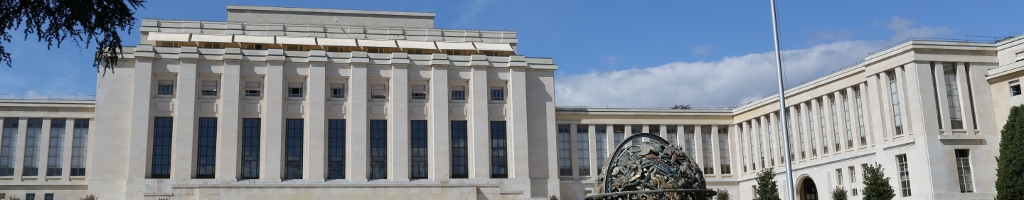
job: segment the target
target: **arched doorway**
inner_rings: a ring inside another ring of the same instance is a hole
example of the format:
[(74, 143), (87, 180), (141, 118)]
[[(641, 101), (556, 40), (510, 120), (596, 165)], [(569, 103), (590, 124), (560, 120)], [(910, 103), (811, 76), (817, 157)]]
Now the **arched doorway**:
[(820, 200), (816, 187), (816, 185), (812, 179), (805, 175), (800, 177), (799, 182), (797, 189), (798, 199), (803, 200)]

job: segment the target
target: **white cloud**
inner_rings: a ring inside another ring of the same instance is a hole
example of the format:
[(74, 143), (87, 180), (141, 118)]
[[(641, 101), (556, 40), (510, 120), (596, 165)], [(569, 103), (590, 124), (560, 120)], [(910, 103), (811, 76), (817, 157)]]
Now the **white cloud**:
[(943, 27), (938, 27), (924, 26), (913, 28), (914, 22), (910, 20), (894, 16), (891, 20), (885, 23), (877, 22), (875, 24), (895, 31), (895, 34), (890, 38), (890, 42), (897, 42), (912, 38), (934, 38), (944, 36), (953, 33), (953, 30)]
[(620, 56), (602, 56), (600, 60), (602, 65), (606, 65), (616, 68), (617, 66), (618, 61), (622, 60), (622, 57)]
[(710, 53), (714, 46), (712, 45), (700, 45), (695, 47), (692, 53), (695, 56), (706, 55), (704, 54)]
[[(775, 59), (774, 52), (765, 52), (734, 57), (727, 57), (717, 61), (705, 62), (677, 62), (655, 67), (569, 75), (556, 78), (556, 103), (560, 106), (613, 106), (644, 107), (666, 107), (678, 104), (689, 104), (696, 107), (709, 106), (733, 106), (777, 92)], [(890, 43), (882, 41), (845, 41), (819, 45), (808, 48), (783, 51), (788, 85), (794, 85), (823, 75), (861, 60), (869, 53)]]

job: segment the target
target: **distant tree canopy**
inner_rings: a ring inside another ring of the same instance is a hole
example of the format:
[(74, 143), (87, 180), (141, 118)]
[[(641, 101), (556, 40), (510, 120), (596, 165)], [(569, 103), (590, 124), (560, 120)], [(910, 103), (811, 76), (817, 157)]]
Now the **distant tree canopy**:
[(675, 105), (670, 108), (671, 109), (691, 109), (691, 106), (688, 104), (678, 104), (680, 105)]
[[(122, 52), (121, 38), (116, 31), (132, 29), (136, 20), (134, 10), (143, 6), (144, 0), (0, 0), (0, 41), (10, 43), (12, 38), (12, 31), (23, 28), (24, 36), (23, 40), (27, 40), (29, 35), (36, 35), (39, 42), (45, 42), (48, 49), (54, 46), (60, 48), (62, 43), (69, 40), (81, 48), (88, 48), (92, 42), (96, 42), (96, 51), (93, 66), (97, 71), (111, 69), (115, 66)], [(4, 62), (8, 67), (12, 67), (11, 55), (0, 43), (0, 62)]]

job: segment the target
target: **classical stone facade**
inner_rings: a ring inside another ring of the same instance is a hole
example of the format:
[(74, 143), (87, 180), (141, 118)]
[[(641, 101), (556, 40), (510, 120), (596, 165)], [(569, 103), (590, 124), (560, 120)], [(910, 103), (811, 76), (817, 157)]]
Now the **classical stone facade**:
[(94, 194), (104, 199), (326, 199), (349, 198), (388, 199), (542, 199), (551, 196), (577, 200), (593, 191), (594, 179), (616, 143), (634, 133), (656, 133), (674, 143), (702, 167), (708, 188), (727, 189), (738, 199), (751, 198), (755, 171), (774, 166), (782, 181), (783, 150), (778, 124), (789, 126), (799, 199), (826, 199), (831, 188), (844, 187), (856, 196), (863, 164), (881, 163), (900, 199), (989, 199), (994, 196), (995, 162), (1000, 131), (1010, 106), (1024, 104), (1019, 85), (1024, 73), (1024, 36), (993, 42), (908, 41), (870, 55), (863, 62), (788, 90), (787, 116), (778, 116), (777, 97), (768, 97), (734, 108), (650, 109), (555, 107), (553, 59), (519, 56), (515, 31), (453, 30), (433, 28), (433, 13), (423, 13), (229, 6), (227, 22), (142, 19), (140, 45), (128, 48), (114, 72), (98, 78), (95, 100), (0, 100), (0, 122), (3, 126), (0, 166), (0, 196), (66, 199)]

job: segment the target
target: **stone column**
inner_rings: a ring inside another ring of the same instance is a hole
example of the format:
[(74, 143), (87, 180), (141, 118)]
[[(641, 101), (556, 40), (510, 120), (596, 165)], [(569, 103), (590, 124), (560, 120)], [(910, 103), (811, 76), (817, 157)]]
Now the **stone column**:
[(285, 85), (283, 73), (283, 61), (268, 61), (266, 74), (264, 84), (266, 91), (264, 95), (265, 103), (261, 113), (264, 119), (262, 129), (260, 161), (260, 178), (272, 182), (280, 181), (283, 177), (283, 149), (284, 133), (283, 102), (286, 95), (284, 87)]
[(410, 99), (410, 94), (408, 78), (408, 66), (404, 65), (393, 65), (389, 96), (390, 118), (391, 127), (388, 131), (388, 178), (399, 181), (408, 181), (410, 176), (410, 125), (408, 103)]
[(304, 161), (303, 168), (304, 179), (316, 182), (321, 182), (325, 180), (327, 167), (326, 162), (327, 141), (326, 132), (327, 121), (326, 116), (326, 111), (327, 107), (326, 103), (328, 91), (326, 76), (326, 63), (322, 62), (309, 62), (309, 74), (307, 77), (307, 91), (308, 97), (305, 112), (305, 127), (306, 137), (304, 137)]
[[(528, 181), (529, 177), (530, 166), (528, 137), (527, 102), (526, 69), (522, 67), (510, 67), (510, 79), (508, 83), (510, 115), (509, 116), (508, 131), (507, 138), (509, 143), (509, 170), (510, 174), (509, 178), (522, 179)], [(592, 163), (592, 167), (597, 166)]]
[(577, 129), (578, 124), (572, 123), (574, 124), (570, 124), (569, 140), (570, 146), (569, 150), (570, 152), (570, 163), (571, 163), (570, 167), (573, 180), (579, 180), (579, 173), (578, 169), (579, 167), (578, 158), (579, 160), (578, 153), (578, 144), (577, 146), (578, 141), (576, 136), (577, 132), (576, 127)]
[(449, 108), (448, 104), (449, 100), (448, 67), (441, 65), (430, 66), (432, 70), (429, 88), (429, 93), (428, 119), (432, 121), (428, 127), (430, 129), (428, 139), (428, 150), (433, 153), (428, 158), (430, 164), (428, 177), (437, 181), (442, 182), (450, 178), (451, 171), (450, 150), (451, 146), (450, 141), (450, 131)]
[(885, 107), (882, 94), (884, 90), (881, 86), (879, 74), (874, 74), (867, 77), (865, 93), (863, 97), (865, 101), (865, 105), (866, 117), (865, 121), (872, 126), (867, 126), (868, 140), (873, 145), (881, 142), (884, 138), (885, 123), (884, 116), (884, 107)]
[(243, 87), (240, 73), (240, 61), (236, 60), (225, 60), (223, 74), (220, 82), (221, 98), (218, 111), (218, 124), (216, 172), (215, 171), (216, 179), (226, 182), (235, 181), (240, 175), (240, 160), (239, 155), (240, 150), (239, 141), (241, 141), (239, 123), (241, 87)]
[[(706, 165), (707, 161), (703, 159), (703, 151), (705, 151), (705, 149), (703, 149), (703, 142), (702, 140), (703, 136), (702, 132), (704, 127), (702, 126), (704, 125), (694, 125), (694, 150), (692, 159), (693, 159), (697, 161), (698, 165), (702, 166), (702, 167)], [(703, 170), (703, 168), (700, 169)]]
[[(129, 148), (127, 165), (128, 179), (141, 179), (149, 177), (151, 171), (150, 160), (149, 156), (152, 152), (150, 144), (151, 136), (151, 126), (153, 119), (151, 115), (152, 89), (154, 84), (152, 70), (152, 58), (142, 58), (138, 57), (135, 59), (134, 76), (134, 83), (132, 87), (131, 108), (131, 130), (128, 144)], [(73, 133), (73, 119), (69, 119), (67, 125), (67, 132), (65, 144), (65, 166), (62, 173), (66, 176), (70, 175), (71, 152)], [(180, 84), (176, 84), (176, 87), (180, 87)], [(180, 108), (175, 105), (175, 109)]]
[(368, 91), (367, 68), (366, 64), (359, 63), (351, 65), (351, 74), (348, 86), (350, 96), (348, 108), (346, 113), (349, 123), (347, 127), (346, 142), (346, 178), (358, 182), (366, 182), (368, 177), (369, 170), (369, 154), (367, 109)]
[(18, 127), (17, 131), (15, 148), (16, 148), (14, 157), (15, 157), (13, 165), (14, 169), (13, 181), (18, 182), (22, 180), (24, 164), (24, 154), (26, 145), (25, 144), (27, 133), (27, 118), (18, 118)]
[(469, 85), (468, 103), (471, 108), (468, 121), (469, 127), (469, 132), (467, 136), (469, 143), (468, 148), (469, 154), (469, 179), (486, 179), (490, 177), (490, 168), (489, 157), (490, 153), (489, 136), (488, 103), (487, 68), (484, 66), (472, 66), (471, 79)]
[(37, 156), (38, 161), (37, 166), (38, 171), (37, 176), (38, 177), (37, 182), (45, 182), (48, 169), (49, 146), (52, 118), (43, 118), (42, 129), (38, 136), (40, 141), (36, 147), (39, 148)]
[(710, 150), (712, 154), (711, 157), (712, 162), (708, 162), (715, 170), (716, 168), (718, 173), (711, 172), (709, 173), (716, 174), (720, 174), (724, 170), (720, 169), (721, 165), (721, 161), (720, 156), (721, 152), (717, 151), (719, 150), (718, 140), (719, 142), (718, 133), (719, 129), (718, 125), (712, 125), (711, 128), (711, 135), (710, 133), (711, 145), (710, 143), (711, 149)]
[(593, 124), (589, 124), (588, 133), (588, 155), (590, 159), (588, 159), (590, 168), (590, 176), (592, 180), (597, 177), (599, 173), (599, 169), (597, 165), (598, 161), (597, 160), (597, 149), (596, 126)]
[(175, 95), (176, 105), (174, 111), (172, 143), (171, 179), (189, 179), (193, 177), (193, 170), (195, 163), (195, 151), (196, 113), (197, 84), (196, 59), (180, 59), (180, 64)]
[[(64, 138), (62, 159), (61, 174), (61, 181), (65, 181), (65, 182), (70, 180), (70, 171), (72, 159), (71, 159), (73, 151), (73, 130), (74, 118), (67, 118), (66, 120)], [(145, 151), (140, 153), (141, 155), (149, 151)], [(143, 165), (147, 163), (141, 163), (138, 165)], [(143, 178), (141, 177), (131, 177), (134, 178)], [(90, 129), (92, 126), (90, 124)], [(92, 167), (91, 165), (88, 167)], [(87, 171), (91, 169), (87, 169)], [(131, 170), (128, 172), (132, 172)]]
[(903, 132), (905, 134), (911, 134), (913, 131), (911, 121), (912, 116), (908, 114), (909, 109), (908, 104), (910, 102), (907, 93), (906, 82), (907, 80), (904, 72), (904, 68), (902, 66), (895, 69), (896, 72), (897, 86), (899, 97), (899, 106)]

